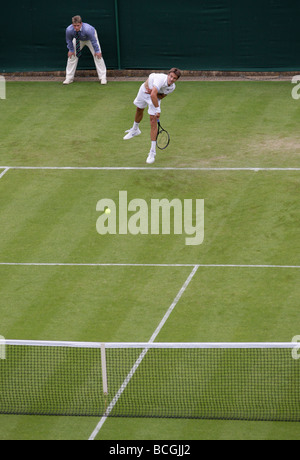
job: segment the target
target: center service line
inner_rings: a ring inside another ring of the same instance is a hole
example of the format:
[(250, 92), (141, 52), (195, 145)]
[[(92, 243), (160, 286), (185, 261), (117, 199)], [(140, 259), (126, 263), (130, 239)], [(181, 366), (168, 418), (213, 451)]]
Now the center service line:
[[(103, 416), (94, 430), (89, 439), (90, 440), (94, 440), (97, 435), (105, 422), (107, 417), (114, 407), (120, 397), (133, 376), (138, 367), (142, 361), (148, 350), (146, 347), (142, 352), (121, 386), (106, 411), (106, 415)], [(153, 343), (159, 333), (174, 309), (195, 275), (199, 267), (200, 266), (196, 265), (188, 277), (183, 285), (172, 303), (158, 326), (148, 342), (149, 344)]]
[(1, 172), (3, 173), (0, 174), (0, 179), (8, 172), (10, 168), (9, 167), (7, 167), (3, 169), (5, 170)]

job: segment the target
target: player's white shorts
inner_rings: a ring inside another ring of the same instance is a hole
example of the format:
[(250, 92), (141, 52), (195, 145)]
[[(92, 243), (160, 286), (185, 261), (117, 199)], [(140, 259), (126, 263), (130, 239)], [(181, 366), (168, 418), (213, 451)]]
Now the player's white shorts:
[[(157, 108), (153, 105), (152, 100), (150, 94), (146, 93), (145, 87), (143, 83), (140, 88), (136, 98), (135, 97), (134, 103), (137, 107), (141, 109), (145, 109), (148, 105), (148, 113), (149, 115), (153, 115), (155, 116), (157, 112)], [(160, 107), (161, 101), (162, 100), (158, 100), (159, 105)]]

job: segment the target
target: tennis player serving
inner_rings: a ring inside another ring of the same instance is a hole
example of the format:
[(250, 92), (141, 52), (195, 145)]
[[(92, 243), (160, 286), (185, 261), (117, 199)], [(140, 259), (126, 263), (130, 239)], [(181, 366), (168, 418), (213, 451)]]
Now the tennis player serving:
[(156, 152), (156, 142), (158, 130), (158, 122), (161, 112), (161, 100), (174, 91), (176, 87), (175, 82), (181, 77), (181, 71), (176, 68), (172, 68), (167, 74), (159, 73), (151, 73), (146, 81), (141, 86), (137, 96), (134, 101), (134, 105), (137, 107), (133, 127), (129, 130), (125, 132), (127, 133), (124, 137), (125, 141), (141, 134), (139, 127), (140, 122), (142, 121), (145, 108), (148, 106), (148, 113), (150, 117), (150, 122), (151, 130), (150, 134), (151, 138), (151, 147), (146, 161), (149, 165), (155, 162)]

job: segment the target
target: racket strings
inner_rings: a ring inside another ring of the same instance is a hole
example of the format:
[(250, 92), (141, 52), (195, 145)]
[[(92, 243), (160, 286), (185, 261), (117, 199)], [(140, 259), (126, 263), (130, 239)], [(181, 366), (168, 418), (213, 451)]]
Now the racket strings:
[(158, 133), (157, 142), (157, 146), (161, 149), (163, 149), (167, 147), (169, 143), (169, 136), (167, 132), (163, 130)]

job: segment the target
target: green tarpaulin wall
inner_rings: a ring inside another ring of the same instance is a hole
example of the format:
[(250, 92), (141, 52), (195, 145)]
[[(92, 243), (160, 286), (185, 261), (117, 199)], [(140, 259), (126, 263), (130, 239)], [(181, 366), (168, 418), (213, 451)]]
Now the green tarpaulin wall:
[[(65, 70), (67, 51), (65, 37), (65, 29), (71, 22), (72, 15), (80, 14), (84, 22), (88, 22), (97, 29), (105, 61), (108, 69), (165, 69), (176, 66), (184, 70), (293, 71), (300, 69), (300, 39), (299, 24), (300, 0), (153, 0), (149, 1), (137, 0), (68, 0), (48, 2), (41, 0), (15, 0), (1, 5), (0, 72), (47, 71)], [(77, 69), (94, 69), (94, 64), (88, 49), (86, 47)]]

